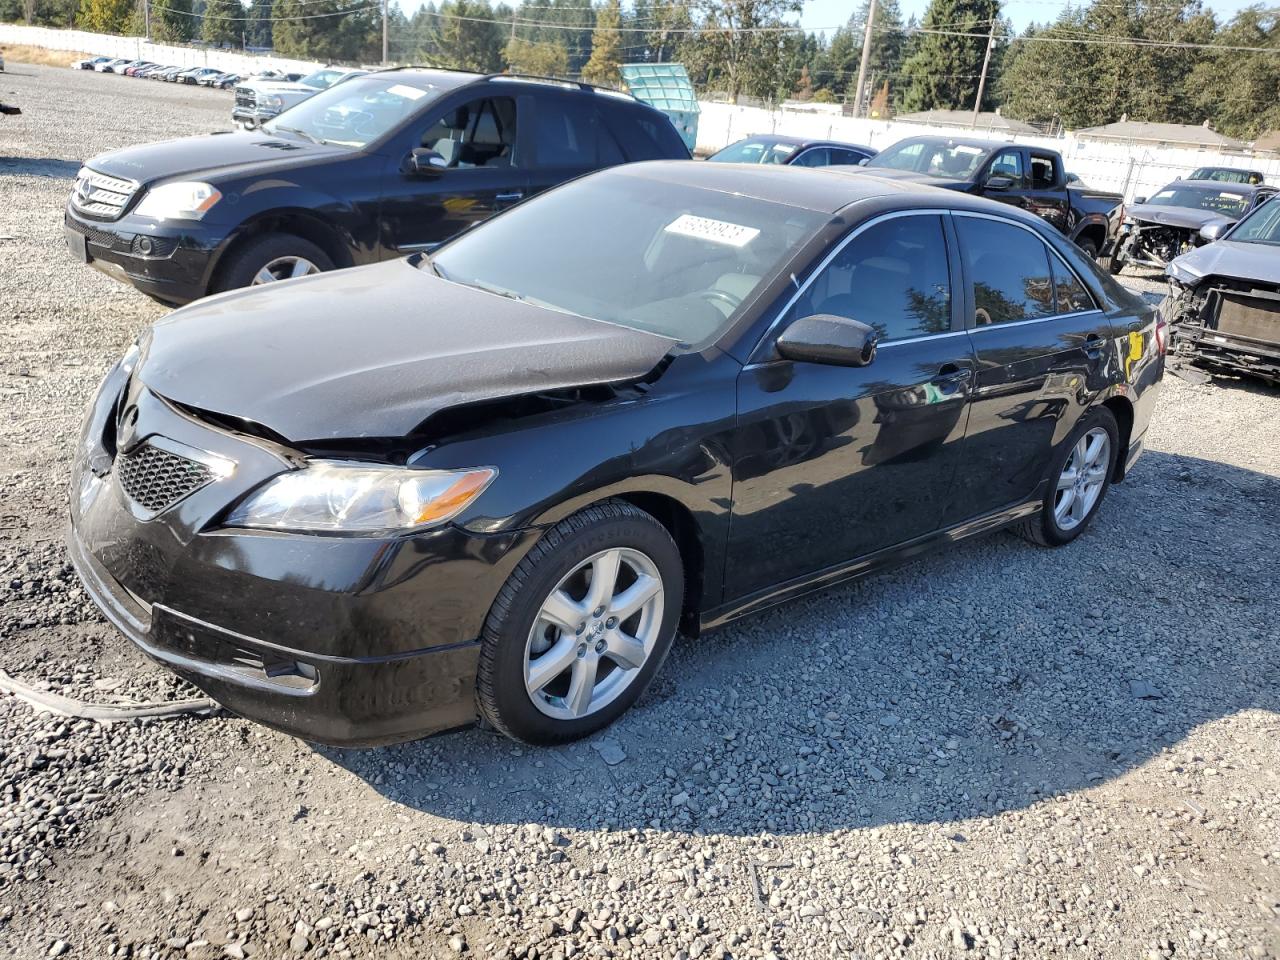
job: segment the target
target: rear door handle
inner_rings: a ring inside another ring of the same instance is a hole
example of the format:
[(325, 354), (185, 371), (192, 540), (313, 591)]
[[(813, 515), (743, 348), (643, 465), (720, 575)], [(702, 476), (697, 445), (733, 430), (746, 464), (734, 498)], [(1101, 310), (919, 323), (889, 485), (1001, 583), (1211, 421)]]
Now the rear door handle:
[(500, 202), (512, 202), (520, 200), (524, 197), (524, 191), (513, 191), (504, 193), (497, 194), (495, 199)]
[(937, 375), (930, 381), (933, 385), (941, 387), (957, 386), (969, 380), (972, 375), (972, 370), (968, 367), (961, 367), (954, 364), (945, 364), (940, 369)]
[(1084, 341), (1084, 352), (1091, 358), (1095, 359), (1101, 356), (1104, 343), (1104, 338), (1096, 334), (1089, 334)]

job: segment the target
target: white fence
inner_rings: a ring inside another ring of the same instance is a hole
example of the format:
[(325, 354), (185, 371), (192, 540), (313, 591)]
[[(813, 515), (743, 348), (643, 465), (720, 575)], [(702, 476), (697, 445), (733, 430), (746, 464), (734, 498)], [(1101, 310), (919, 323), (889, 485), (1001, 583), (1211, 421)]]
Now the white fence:
[(151, 43), (142, 38), (100, 34), (81, 31), (44, 28), (13, 24), (0, 24), (0, 44), (8, 43), (40, 47), (53, 50), (76, 51), (98, 56), (127, 57), (178, 66), (211, 66), (228, 72), (249, 73), (272, 69), (288, 72), (310, 72), (320, 64), (267, 55), (255, 55), (212, 48)]
[[(1063, 154), (1068, 170), (1096, 189), (1122, 193), (1127, 200), (1150, 195), (1179, 176), (1185, 176), (1197, 167), (1211, 165), (1246, 167), (1263, 171), (1270, 183), (1280, 183), (1280, 158), (1261, 158), (1203, 150), (1167, 148), (1079, 140), (1069, 134), (1063, 137), (1008, 136), (998, 131), (968, 130), (843, 117), (836, 106), (815, 104), (811, 108), (771, 110), (704, 101), (701, 106), (697, 143), (699, 150), (712, 151), (750, 134), (771, 133), (834, 139), (869, 145), (881, 149), (905, 137), (930, 133), (948, 136), (973, 135), (1053, 148)], [(0, 42), (147, 60), (183, 66), (207, 65), (244, 74), (267, 69), (308, 72), (319, 64), (265, 55), (260, 56), (208, 48), (156, 44), (137, 38), (0, 23)]]
[(1149, 196), (1165, 185), (1201, 166), (1245, 167), (1262, 171), (1270, 183), (1280, 184), (1280, 160), (1207, 150), (1159, 148), (1137, 144), (1102, 143), (1078, 139), (1070, 134), (1063, 137), (1012, 135), (997, 131), (932, 127), (921, 124), (850, 118), (834, 114), (829, 108), (770, 110), (719, 103), (702, 103), (698, 134), (699, 151), (713, 150), (752, 134), (772, 133), (839, 140), (882, 149), (905, 137), (933, 134), (955, 137), (973, 136), (1052, 148), (1063, 154), (1067, 169), (1093, 188), (1121, 193), (1130, 201), (1139, 196)]

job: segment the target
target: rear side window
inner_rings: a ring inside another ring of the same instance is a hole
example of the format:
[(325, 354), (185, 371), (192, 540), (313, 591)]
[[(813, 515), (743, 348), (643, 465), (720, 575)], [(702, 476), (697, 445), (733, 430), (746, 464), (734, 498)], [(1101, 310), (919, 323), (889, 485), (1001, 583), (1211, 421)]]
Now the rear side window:
[(956, 216), (955, 223), (974, 294), (976, 326), (981, 326), (1040, 318), (1055, 314), (1054, 291), (1047, 247), (1032, 232), (1014, 225), (976, 217)]
[(621, 150), (602, 121), (594, 104), (584, 97), (548, 97), (538, 101), (538, 123), (535, 131), (537, 158), (540, 167), (571, 167), (588, 169), (616, 164), (625, 161)]
[(1049, 189), (1059, 182), (1059, 161), (1057, 157), (1044, 154), (1032, 153), (1030, 161), (1032, 181), (1032, 188), (1037, 189)]
[(672, 124), (665, 116), (632, 106), (619, 109), (609, 109), (605, 114), (608, 125), (630, 161), (661, 159), (688, 159), (689, 151)]
[(1055, 285), (1056, 313), (1063, 314), (1085, 312), (1097, 309), (1092, 297), (1076, 276), (1059, 256), (1055, 253), (1051, 259)]

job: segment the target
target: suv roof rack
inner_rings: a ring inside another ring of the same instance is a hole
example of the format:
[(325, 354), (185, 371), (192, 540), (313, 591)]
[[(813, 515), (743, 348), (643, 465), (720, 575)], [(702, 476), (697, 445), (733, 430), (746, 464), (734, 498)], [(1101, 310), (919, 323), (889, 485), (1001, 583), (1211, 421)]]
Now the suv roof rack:
[(404, 70), (426, 70), (470, 75), (481, 81), (500, 81), (505, 80), (523, 82), (540, 83), (623, 97), (633, 101), (635, 95), (614, 88), (597, 86), (578, 80), (531, 74), (505, 73), (489, 73), (428, 65), (407, 64), (384, 68), (383, 72), (388, 72)]

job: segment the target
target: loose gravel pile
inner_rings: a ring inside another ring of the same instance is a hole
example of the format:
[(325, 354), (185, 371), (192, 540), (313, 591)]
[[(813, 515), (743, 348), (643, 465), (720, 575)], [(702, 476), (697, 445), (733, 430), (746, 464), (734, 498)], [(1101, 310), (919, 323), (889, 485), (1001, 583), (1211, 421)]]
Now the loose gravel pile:
[[(0, 696), (0, 955), (27, 958), (525, 957), (750, 958), (828, 957), (1231, 958), (1280, 956), (1280, 598), (1280, 392), (1225, 377), (1197, 387), (1168, 377), (1146, 453), (1130, 480), (1112, 490), (1093, 528), (1072, 547), (1047, 552), (1001, 533), (678, 646), (641, 706), (603, 736), (559, 749), (526, 749), (479, 730), (366, 753), (316, 748), (226, 715), (110, 725), (37, 714), (15, 698)], [(0, 669), (50, 690), (99, 702), (181, 699), (193, 691), (137, 655), (90, 607), (61, 546), (68, 464), (80, 413), (103, 370), (163, 308), (71, 260), (61, 241), (61, 206), (80, 161), (110, 147), (227, 127), (229, 94), (11, 63), (0, 79), (0, 98), (23, 107), (23, 117), (0, 121), (0, 400)]]

